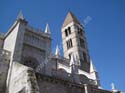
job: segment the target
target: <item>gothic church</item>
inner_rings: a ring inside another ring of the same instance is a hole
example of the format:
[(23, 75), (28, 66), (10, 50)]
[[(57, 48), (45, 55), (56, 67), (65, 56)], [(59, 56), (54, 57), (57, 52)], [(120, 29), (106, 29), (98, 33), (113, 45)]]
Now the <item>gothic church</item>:
[(98, 73), (93, 65), (91, 58), (88, 51), (87, 45), (84, 28), (72, 12), (68, 12), (61, 29), (62, 39), (63, 50), (64, 56), (60, 56), (60, 51), (58, 46), (56, 47), (55, 54), (52, 54), (51, 45), (52, 40), (51, 36), (51, 32), (49, 28), (49, 27), (48, 23), (44, 32), (39, 29), (37, 29), (29, 25), (27, 20), (26, 20), (21, 12), (20, 12), (16, 20), (10, 28), (5, 34), (0, 34), (0, 93), (120, 93), (114, 87), (113, 90), (109, 91), (102, 88), (101, 89), (100, 81), (98, 75)]

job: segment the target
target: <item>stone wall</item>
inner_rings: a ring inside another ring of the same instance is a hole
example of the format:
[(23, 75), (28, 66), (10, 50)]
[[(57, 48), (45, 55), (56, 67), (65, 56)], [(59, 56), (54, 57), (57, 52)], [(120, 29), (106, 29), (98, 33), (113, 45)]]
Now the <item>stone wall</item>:
[(4, 47), (3, 46), (3, 42), (4, 42), (3, 38), (0, 37), (0, 48)]
[(0, 50), (0, 93), (4, 93), (5, 91), (6, 85), (6, 81), (9, 67), (10, 62), (9, 57), (10, 59), (10, 52), (9, 52), (5, 50)]
[(99, 88), (97, 88), (99, 87), (94, 85), (88, 84), (78, 84), (74, 82), (70, 82), (70, 81), (55, 77), (52, 77), (44, 75), (37, 73), (36, 72), (36, 76), (39, 88), (40, 93), (113, 93), (110, 91)]
[(88, 93), (112, 93), (112, 91), (105, 90), (101, 88), (96, 87), (98, 86), (90, 85), (86, 85), (87, 87)]
[(13, 62), (12, 72), (11, 77), (9, 84), (8, 91), (9, 89), (8, 93), (39, 93), (38, 85), (37, 84), (35, 75), (33, 70), (32, 69), (17, 62)]
[(40, 93), (85, 93), (84, 90), (84, 86), (82, 86), (78, 84), (72, 83), (68, 81), (61, 79), (59, 79), (55, 77), (51, 77), (43, 75), (36, 73), (37, 80), (40, 91)]

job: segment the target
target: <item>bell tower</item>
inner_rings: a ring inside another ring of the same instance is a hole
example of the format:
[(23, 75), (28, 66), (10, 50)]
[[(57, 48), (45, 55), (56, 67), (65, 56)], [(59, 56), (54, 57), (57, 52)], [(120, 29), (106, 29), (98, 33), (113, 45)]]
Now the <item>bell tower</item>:
[(74, 53), (75, 53), (78, 58), (78, 59), (80, 62), (80, 69), (81, 69), (87, 72), (90, 72), (90, 59), (88, 51), (86, 39), (84, 29), (80, 22), (78, 20), (74, 15), (72, 12), (68, 12), (67, 16), (66, 17), (62, 26), (62, 37), (63, 47), (64, 57), (68, 58), (69, 59), (71, 58), (71, 54)]

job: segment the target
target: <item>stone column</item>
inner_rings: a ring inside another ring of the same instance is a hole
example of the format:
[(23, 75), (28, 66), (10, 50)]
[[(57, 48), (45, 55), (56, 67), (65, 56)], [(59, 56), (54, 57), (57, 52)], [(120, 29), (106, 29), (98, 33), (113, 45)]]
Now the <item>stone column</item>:
[(85, 93), (89, 93), (88, 92), (87, 84), (84, 84), (85, 92)]

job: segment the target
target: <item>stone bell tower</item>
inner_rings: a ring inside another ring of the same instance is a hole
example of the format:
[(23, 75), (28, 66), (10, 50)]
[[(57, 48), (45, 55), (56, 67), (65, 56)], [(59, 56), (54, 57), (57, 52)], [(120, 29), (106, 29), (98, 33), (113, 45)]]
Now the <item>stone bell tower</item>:
[(71, 54), (74, 53), (77, 55), (78, 59), (80, 62), (80, 69), (81, 69), (87, 72), (91, 72), (89, 71), (90, 69), (90, 59), (88, 51), (86, 39), (84, 29), (80, 22), (78, 20), (73, 14), (72, 12), (68, 12), (67, 16), (66, 17), (62, 26), (62, 37), (63, 47), (64, 57), (71, 59), (69, 58), (71, 58)]

